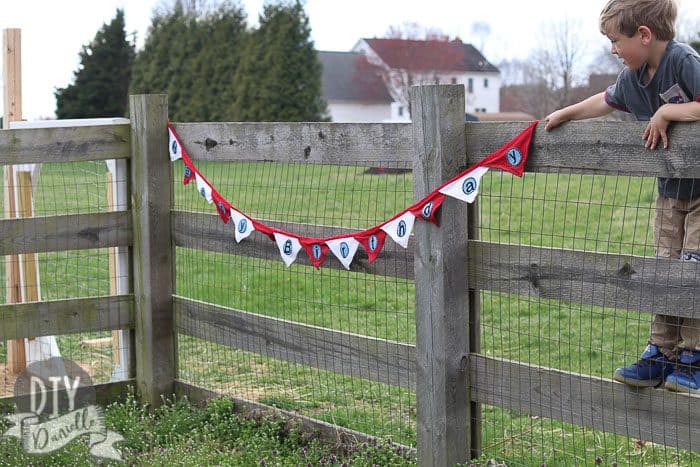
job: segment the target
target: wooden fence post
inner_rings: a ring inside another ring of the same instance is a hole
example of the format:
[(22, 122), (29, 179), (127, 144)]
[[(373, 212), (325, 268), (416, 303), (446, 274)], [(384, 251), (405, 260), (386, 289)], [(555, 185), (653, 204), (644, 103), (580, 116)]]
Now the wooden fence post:
[(130, 100), (131, 140), (131, 205), (133, 221), (133, 263), (135, 310), (135, 344), (137, 385), (143, 401), (155, 407), (161, 404), (161, 396), (172, 396), (175, 371), (173, 309), (173, 254), (171, 230), (171, 212), (173, 197), (173, 185), (171, 167), (167, 145), (168, 140), (167, 123), (168, 104), (166, 95), (131, 95)]
[[(419, 464), (425, 466), (450, 466), (468, 461), (470, 454), (470, 401), (468, 392), (469, 332), (469, 292), (467, 278), (468, 204), (448, 197), (441, 207), (439, 228), (427, 222), (416, 222), (415, 227), (416, 250), (415, 255), (416, 358), (417, 438)], [(417, 201), (451, 177), (456, 175), (466, 162), (465, 117), (465, 94), (463, 85), (431, 85), (411, 88), (411, 101), (414, 145), (416, 149), (413, 171), (414, 196)]]

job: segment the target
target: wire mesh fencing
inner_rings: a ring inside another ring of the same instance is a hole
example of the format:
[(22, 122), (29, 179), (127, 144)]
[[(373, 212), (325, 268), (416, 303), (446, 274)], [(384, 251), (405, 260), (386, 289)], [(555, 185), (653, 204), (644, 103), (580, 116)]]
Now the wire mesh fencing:
[[(496, 268), (503, 273), (480, 291), (480, 354), (528, 365), (521, 374), (514, 365), (481, 375), (483, 380), (518, 389), (501, 393), (501, 407), (484, 405), (481, 419), (483, 452), (486, 457), (502, 460), (509, 465), (694, 465), (699, 459), (683, 442), (681, 432), (692, 433), (692, 400), (685, 394), (650, 388), (628, 388), (610, 381), (615, 369), (637, 362), (649, 339), (653, 309), (674, 309), (674, 303), (664, 294), (674, 294), (669, 272), (668, 259), (656, 259), (653, 231), (657, 178), (573, 174), (564, 172), (528, 174), (522, 179), (492, 172), (479, 201), (479, 238), (506, 247), (487, 259), (484, 268)], [(698, 283), (697, 268), (685, 269), (685, 284)], [(554, 376), (537, 370), (541, 367), (561, 372)], [(510, 264), (510, 271), (503, 270), (502, 264)], [(652, 436), (666, 443), (649, 441)], [(691, 301), (691, 310), (699, 305)]]
[[(301, 261), (286, 267), (275, 244), (257, 233), (262, 240), (251, 247), (234, 243), (227, 252), (206, 252), (208, 238), (195, 239), (191, 248), (178, 248), (176, 256), (176, 295), (244, 312), (237, 318), (242, 320), (250, 314), (268, 318), (269, 329), (252, 323), (249, 329), (242, 329), (238, 348), (222, 345), (216, 327), (207, 322), (194, 320), (195, 333), (205, 339), (178, 334), (178, 377), (185, 381), (244, 399), (300, 413), (321, 420), (373, 435), (388, 436), (403, 444), (415, 444), (415, 396), (411, 390), (353, 376), (355, 368), (343, 368), (343, 361), (332, 354), (305, 355), (281, 342), (302, 331), (308, 339), (336, 339), (338, 344), (357, 335), (409, 344), (415, 341), (414, 308), (414, 286), (411, 280), (390, 275), (398, 263), (406, 264), (406, 251), (396, 251), (396, 264), (386, 264), (375, 274), (345, 271), (332, 256), (318, 269)], [(329, 229), (360, 230), (374, 226), (412, 202), (411, 172), (405, 168), (380, 170), (359, 164), (354, 166), (259, 162), (199, 163), (198, 167), (224, 197), (248, 216), (285, 227), (291, 232), (313, 237), (326, 237)], [(209, 204), (190, 186), (182, 186), (182, 167), (175, 166), (175, 210), (206, 214), (216, 222), (221, 223)], [(190, 215), (183, 222), (197, 222), (202, 220)], [(366, 361), (357, 365), (372, 366)]]
[[(90, 239), (99, 237), (104, 229), (93, 224), (94, 219), (77, 216), (127, 209), (124, 203), (115, 202), (114, 189), (124, 191), (128, 181), (123, 173), (116, 180), (104, 161), (79, 162), (34, 164), (14, 167), (14, 175), (10, 175), (9, 166), (2, 166), (6, 174), (2, 181), (3, 219), (38, 218), (42, 225), (41, 233), (36, 227), (27, 226), (5, 230), (14, 234), (5, 238), (4, 249), (23, 251), (16, 255), (4, 255), (0, 267), (0, 304), (8, 304), (64, 301), (70, 306), (69, 300), (117, 295), (116, 283), (128, 281), (128, 270), (115, 268), (116, 248), (97, 248), (71, 249), (72, 240), (66, 235), (68, 223)], [(27, 339), (12, 339), (0, 345), (0, 359), (3, 374), (2, 396), (11, 396), (17, 371), (26, 365), (52, 357), (60, 357), (74, 361), (91, 376), (94, 384), (127, 377), (126, 373), (115, 374), (116, 357), (128, 344), (128, 339), (118, 339), (110, 330), (67, 334), (33, 335)], [(75, 315), (45, 315), (45, 322), (27, 321), (27, 315), (16, 309), (4, 309), (3, 330), (15, 335), (25, 335), (29, 329), (66, 328), (62, 322), (67, 317), (79, 327), (79, 304), (75, 303)], [(7, 363), (14, 355), (20, 355), (19, 367)], [(100, 323), (91, 324), (99, 327)]]

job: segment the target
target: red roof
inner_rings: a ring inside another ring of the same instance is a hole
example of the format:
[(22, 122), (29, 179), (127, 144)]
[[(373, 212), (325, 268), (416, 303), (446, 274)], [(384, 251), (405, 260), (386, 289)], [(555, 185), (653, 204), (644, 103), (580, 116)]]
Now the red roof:
[(381, 39), (364, 39), (371, 49), (391, 68), (418, 71), (464, 71), (487, 72), (498, 72), (497, 68), (486, 60), (481, 53), (470, 44), (465, 44), (458, 40), (433, 40)]

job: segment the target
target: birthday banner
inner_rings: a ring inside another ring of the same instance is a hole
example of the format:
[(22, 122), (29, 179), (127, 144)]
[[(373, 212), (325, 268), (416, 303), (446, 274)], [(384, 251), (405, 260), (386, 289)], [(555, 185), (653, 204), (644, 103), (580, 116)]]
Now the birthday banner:
[(319, 268), (330, 251), (346, 269), (350, 269), (351, 264), (361, 244), (368, 256), (369, 263), (373, 262), (381, 252), (387, 236), (402, 247), (407, 248), (416, 219), (438, 225), (436, 214), (447, 196), (472, 204), (479, 193), (482, 178), (491, 168), (509, 172), (519, 177), (523, 175), (531, 141), (538, 121), (534, 121), (522, 132), (476, 164), (447, 181), (420, 200), (382, 223), (363, 231), (326, 238), (307, 238), (269, 226), (247, 215), (224, 198), (199, 171), (193, 163), (172, 125), (168, 121), (170, 158), (172, 162), (182, 159), (184, 164), (183, 184), (187, 185), (194, 179), (198, 191), (207, 202), (214, 205), (222, 221), (235, 229), (235, 239), (238, 244), (256, 231), (263, 233), (277, 245), (283, 262), (288, 266), (295, 262), (301, 250), (305, 251), (314, 267)]

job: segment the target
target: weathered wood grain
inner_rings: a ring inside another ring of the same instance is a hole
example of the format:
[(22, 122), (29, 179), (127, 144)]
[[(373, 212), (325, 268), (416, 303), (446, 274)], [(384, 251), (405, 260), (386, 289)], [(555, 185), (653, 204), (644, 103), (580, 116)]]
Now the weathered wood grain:
[(507, 408), (516, 412), (539, 416), (661, 444), (694, 451), (700, 450), (700, 398), (659, 389), (637, 389), (606, 379), (556, 370), (473, 354), (470, 359), (471, 386), (473, 399), (481, 403)]
[[(405, 167), (412, 163), (412, 130), (409, 124), (281, 123), (179, 123), (174, 126), (194, 160), (306, 162), (347, 165)], [(647, 176), (700, 177), (700, 167), (697, 163), (697, 135), (700, 123), (673, 124), (670, 132), (671, 144), (668, 150), (647, 151), (642, 144), (643, 122), (584, 121), (567, 123), (553, 132), (545, 132), (542, 124), (538, 125), (533, 142), (527, 168), (528, 172), (557, 172)], [(472, 165), (490, 154), (523, 130), (529, 122), (480, 122), (465, 123), (467, 160), (461, 168)]]
[(191, 158), (195, 160), (302, 162), (342, 165), (362, 165), (370, 167), (380, 166), (405, 168), (411, 166), (413, 150), (410, 124), (358, 123), (349, 124), (335, 123), (174, 123), (174, 127)]
[[(131, 379), (111, 382), (95, 384), (88, 388), (95, 392), (95, 401), (97, 405), (104, 407), (112, 403), (125, 401), (127, 396), (135, 386), (135, 381)], [(0, 397), (0, 407), (30, 407), (31, 401), (30, 399), (31, 395), (25, 394), (17, 396)], [(47, 390), (44, 394), (47, 400), (52, 401), (57, 400), (59, 403), (59, 407), (68, 407), (69, 403), (66, 390), (62, 389), (58, 391)], [(89, 389), (81, 387), (78, 390), (78, 394)]]
[[(468, 204), (448, 197), (441, 206), (441, 226), (416, 221), (414, 273), (415, 281), (417, 441), (420, 465), (452, 465), (464, 463), (470, 458), (471, 426), (472, 417), (468, 391), (469, 317), (469, 299), (467, 259)], [(459, 85), (447, 86), (421, 86), (411, 88), (411, 107), (414, 116), (413, 137), (415, 152), (413, 170), (414, 200), (420, 200), (458, 171), (465, 158), (464, 87)]]
[(66, 162), (130, 158), (129, 139), (129, 125), (123, 124), (110, 125), (26, 129), (0, 130), (0, 164), (10, 164)]
[[(545, 132), (543, 123), (538, 124), (533, 140), (526, 168), (527, 172), (550, 172), (672, 177), (689, 177), (700, 178), (700, 141), (697, 136), (700, 132), (700, 122), (672, 124), (669, 135), (670, 141), (669, 149), (646, 150), (642, 136), (646, 123), (640, 122), (581, 121), (567, 123), (551, 132)], [(529, 122), (482, 122), (466, 124), (468, 165), (472, 165), (493, 152), (525, 129)]]
[(684, 262), (662, 258), (642, 257), (628, 255), (608, 254), (474, 241), (470, 241), (470, 286), (481, 289), (596, 305), (603, 307), (634, 310), (688, 317), (700, 317), (700, 263)]
[(90, 332), (132, 328), (134, 324), (132, 295), (111, 296), (26, 303), (0, 305), (0, 340), (67, 334), (82, 332)]
[(269, 356), (277, 359), (292, 362), (351, 376), (403, 387), (412, 387), (415, 381), (411, 376), (414, 372), (414, 354), (412, 345), (363, 336), (236, 310), (176, 296), (174, 302), (176, 330), (184, 334), (231, 347)]
[[(218, 215), (178, 211), (172, 211), (172, 224), (173, 240), (177, 246), (202, 250), (280, 261), (279, 249), (276, 244), (263, 234), (255, 232), (240, 243), (236, 243), (233, 225), (223, 224)], [(358, 249), (350, 271), (404, 278), (409, 279), (413, 277), (413, 239), (406, 250), (394, 243), (391, 239), (387, 238), (381, 253), (373, 262), (369, 264), (367, 255), (362, 246)], [(351, 234), (353, 230), (344, 228), (265, 220), (264, 222), (268, 225), (303, 236), (324, 238), (340, 234)], [(341, 263), (329, 252), (322, 267), (327, 268), (344, 269)], [(306, 252), (300, 251), (295, 264), (311, 265)]]
[(114, 246), (130, 246), (132, 242), (132, 223), (130, 210), (104, 213), (68, 215), (0, 220), (0, 255), (99, 248)]
[(175, 371), (175, 357), (172, 300), (174, 285), (173, 263), (174, 259), (170, 215), (173, 199), (172, 165), (168, 157), (168, 137), (167, 126), (168, 104), (167, 95), (131, 95), (130, 99), (132, 160), (130, 169), (133, 229), (133, 282), (135, 305), (136, 379), (141, 397), (153, 407), (159, 407), (163, 402), (162, 395), (172, 394)]

